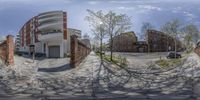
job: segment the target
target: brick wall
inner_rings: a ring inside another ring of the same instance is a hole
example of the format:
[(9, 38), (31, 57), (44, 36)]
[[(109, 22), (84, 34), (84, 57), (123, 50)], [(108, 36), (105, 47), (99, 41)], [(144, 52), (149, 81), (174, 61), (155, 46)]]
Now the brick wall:
[(199, 55), (200, 57), (200, 46), (197, 46), (195, 49), (195, 53)]
[(9, 35), (8, 35), (5, 41), (0, 44), (0, 57), (5, 64), (8, 65), (13, 65), (14, 63), (14, 45), (13, 36)]
[(63, 36), (66, 41), (67, 38), (67, 16), (66, 12), (63, 12)]
[(137, 42), (137, 37), (136, 37), (134, 32), (125, 32), (127, 33), (122, 33), (119, 35), (114, 37), (113, 40), (113, 51), (118, 52), (136, 52), (137, 50), (135, 43)]
[[(148, 48), (150, 52), (161, 52), (174, 51), (175, 49), (175, 39), (171, 36), (170, 36), (167, 34), (159, 31), (153, 30), (148, 30), (147, 33), (147, 42), (149, 47)], [(181, 51), (183, 48), (182, 43), (178, 40), (176, 40), (176, 47), (177, 51)], [(168, 49), (171, 48), (170, 50)]]
[(92, 50), (83, 43), (79, 40), (78, 40), (76, 35), (72, 35), (71, 38), (71, 48), (70, 46), (71, 52), (71, 56), (70, 65), (71, 67), (75, 67), (79, 65), (82, 61), (91, 51)]

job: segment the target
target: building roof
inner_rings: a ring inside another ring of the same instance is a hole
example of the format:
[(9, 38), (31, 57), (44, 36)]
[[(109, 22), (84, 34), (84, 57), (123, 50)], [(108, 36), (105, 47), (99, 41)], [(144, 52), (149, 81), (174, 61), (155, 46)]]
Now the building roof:
[(119, 35), (123, 35), (126, 34), (130, 35), (134, 35), (136, 37), (135, 33), (133, 32), (135, 31), (127, 31), (129, 32), (124, 32)]

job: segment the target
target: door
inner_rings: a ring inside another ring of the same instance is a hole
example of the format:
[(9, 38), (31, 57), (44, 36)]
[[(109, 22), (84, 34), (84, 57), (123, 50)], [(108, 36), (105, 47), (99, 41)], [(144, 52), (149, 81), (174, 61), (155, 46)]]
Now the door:
[(142, 53), (144, 52), (144, 48), (140, 47), (139, 50), (139, 52), (143, 52)]
[(60, 46), (49, 46), (49, 57), (52, 58), (59, 58), (60, 56)]

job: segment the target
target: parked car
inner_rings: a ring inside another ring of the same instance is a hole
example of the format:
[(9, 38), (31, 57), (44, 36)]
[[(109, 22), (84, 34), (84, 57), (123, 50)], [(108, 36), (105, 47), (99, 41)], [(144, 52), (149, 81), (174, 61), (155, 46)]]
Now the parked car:
[[(169, 52), (166, 57), (169, 58), (176, 58), (174, 57), (178, 58), (182, 58), (181, 54), (177, 52)], [(175, 55), (176, 55), (176, 56), (175, 57)]]

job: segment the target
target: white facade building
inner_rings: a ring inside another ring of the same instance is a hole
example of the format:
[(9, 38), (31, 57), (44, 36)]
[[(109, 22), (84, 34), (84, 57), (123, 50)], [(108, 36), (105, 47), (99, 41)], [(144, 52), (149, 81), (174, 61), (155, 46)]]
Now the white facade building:
[(72, 29), (71, 28), (67, 29), (67, 17), (66, 12), (60, 11), (50, 11), (52, 12), (48, 12), (42, 13), (28, 21), (22, 28), (19, 33), (20, 35), (20, 47), (19, 51), (24, 52), (28, 52), (29, 54), (31, 53), (30, 46), (34, 45), (35, 49), (35, 53), (45, 54), (48, 57), (56, 57), (56, 58), (60, 57), (64, 57), (70, 53), (70, 37), (72, 34), (76, 34), (79, 37), (81, 37), (81, 32), (80, 30)]

